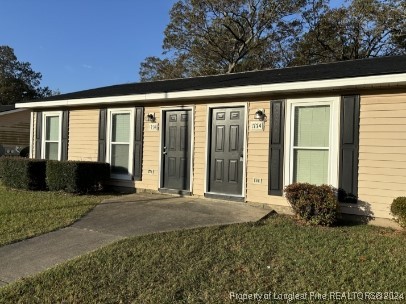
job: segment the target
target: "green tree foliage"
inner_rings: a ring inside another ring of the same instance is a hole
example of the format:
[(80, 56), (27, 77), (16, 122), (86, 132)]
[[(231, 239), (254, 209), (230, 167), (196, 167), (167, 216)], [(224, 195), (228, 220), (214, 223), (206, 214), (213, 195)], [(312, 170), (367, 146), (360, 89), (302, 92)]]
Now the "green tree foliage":
[[(311, 1), (308, 9), (303, 14), (303, 20), (307, 31), (296, 45), (292, 46), (294, 50), (294, 59), (290, 65), (311, 64), (391, 55), (406, 54), (406, 48), (401, 46), (402, 34), (404, 40), (404, 8), (402, 11), (401, 1), (386, 0), (382, 1), (376, 0), (354, 0), (343, 6), (332, 9), (328, 6), (328, 1), (320, 0)], [(403, 22), (403, 26), (399, 25), (401, 20)]]
[(47, 87), (40, 87), (40, 82), (42, 77), (41, 73), (33, 71), (30, 63), (18, 61), (13, 49), (8, 46), (0, 46), (0, 105), (14, 104), (15, 103), (49, 96), (55, 94)]
[(301, 25), (294, 17), (305, 4), (305, 0), (180, 0), (174, 4), (170, 12), (170, 22), (166, 28), (163, 49), (167, 58), (148, 57), (141, 65), (140, 74), (142, 80), (151, 80), (234, 72), (277, 67), (284, 65), (282, 53), (288, 40), (294, 37)]
[(406, 1), (402, 0), (396, 0), (392, 6), (394, 12), (391, 17), (392, 25), (392, 35), (393, 41), (403, 53), (405, 53), (406, 47)]
[(141, 79), (145, 81), (152, 80), (160, 80), (167, 79), (184, 78), (189, 75), (185, 62), (186, 59), (185, 56), (178, 56), (177, 58), (171, 59), (166, 58), (162, 59), (155, 56), (151, 56), (146, 58), (141, 64), (140, 71)]
[(401, 54), (406, 54), (406, 5), (404, 0), (347, 0), (340, 7), (332, 8), (329, 0), (180, 0), (175, 3), (170, 12), (170, 21), (165, 31), (163, 46), (163, 57), (147, 57), (140, 65), (140, 79), (145, 81), (227, 73), (308, 64)]

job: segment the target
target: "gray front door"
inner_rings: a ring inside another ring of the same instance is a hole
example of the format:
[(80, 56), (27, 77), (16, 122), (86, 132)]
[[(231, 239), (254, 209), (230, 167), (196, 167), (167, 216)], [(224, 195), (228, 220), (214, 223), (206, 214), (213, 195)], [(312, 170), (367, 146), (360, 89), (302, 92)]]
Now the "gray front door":
[(190, 190), (190, 162), (191, 128), (191, 110), (175, 110), (173, 111), (164, 111), (164, 136), (162, 144), (163, 174), (163, 180), (162, 182), (163, 188), (181, 190)]
[(235, 108), (224, 108), (212, 109), (211, 114), (211, 120), (209, 160), (209, 183), (208, 192), (229, 195), (242, 196), (243, 166), (244, 136), (244, 107), (237, 107)]

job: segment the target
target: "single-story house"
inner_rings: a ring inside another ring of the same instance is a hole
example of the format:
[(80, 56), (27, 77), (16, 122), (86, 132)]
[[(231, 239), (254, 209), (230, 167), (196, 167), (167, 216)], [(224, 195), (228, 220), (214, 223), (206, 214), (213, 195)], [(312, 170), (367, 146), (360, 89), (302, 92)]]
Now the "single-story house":
[(101, 161), (110, 163), (112, 183), (138, 190), (157, 191), (270, 205), (279, 211), (289, 210), (289, 205), (283, 194), (284, 187), (294, 182), (307, 182), (315, 184), (328, 184), (343, 190), (341, 209), (343, 213), (372, 216), (376, 218), (390, 219), (390, 204), (395, 197), (406, 195), (406, 56), (394, 56), (288, 68), (170, 80), (109, 86), (50, 97), (41, 101), (19, 104), (18, 108), (31, 110), (31, 157), (48, 159)]
[(23, 149), (28, 147), (30, 140), (30, 110), (24, 109), (16, 109), (14, 105), (0, 105), (0, 156), (6, 155), (11, 156), (19, 156)]

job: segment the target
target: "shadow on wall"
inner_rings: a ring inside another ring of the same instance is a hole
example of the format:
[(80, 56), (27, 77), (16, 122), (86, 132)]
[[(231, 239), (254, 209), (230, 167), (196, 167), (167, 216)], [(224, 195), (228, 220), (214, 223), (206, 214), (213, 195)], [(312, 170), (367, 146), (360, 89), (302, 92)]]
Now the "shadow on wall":
[(374, 213), (371, 208), (371, 204), (368, 202), (359, 200), (355, 203), (340, 203), (340, 221), (339, 225), (346, 226), (359, 225), (368, 224), (370, 221), (375, 219)]
[(355, 224), (366, 224), (370, 222), (370, 221), (374, 219), (374, 214), (371, 208), (371, 204), (365, 201), (360, 200), (357, 196), (351, 193), (347, 192), (344, 189), (340, 188), (337, 191), (337, 196), (340, 203), (340, 222), (351, 225), (351, 222), (355, 222)]

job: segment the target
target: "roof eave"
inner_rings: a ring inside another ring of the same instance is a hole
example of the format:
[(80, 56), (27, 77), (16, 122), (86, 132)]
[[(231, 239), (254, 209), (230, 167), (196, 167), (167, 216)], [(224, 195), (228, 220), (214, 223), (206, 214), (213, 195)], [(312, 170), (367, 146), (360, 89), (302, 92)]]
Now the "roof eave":
[(15, 109), (7, 111), (0, 112), (0, 116), (6, 115), (13, 114), (27, 110), (25, 108), (21, 108), (19, 109)]
[(33, 108), (72, 107), (111, 104), (127, 104), (130, 102), (136, 102), (140, 104), (146, 104), (154, 102), (177, 100), (178, 101), (193, 100), (197, 99), (201, 100), (219, 98), (225, 98), (255, 96), (270, 94), (293, 93), (315, 91), (321, 92), (326, 91), (352, 89), (362, 89), (401, 86), (406, 85), (406, 73), (393, 74), (357, 77), (293, 82), (270, 84), (252, 85), (223, 88), (219, 88), (196, 90), (159, 93), (136, 94), (130, 95), (75, 99), (58, 100), (54, 101), (21, 103), (16, 104), (16, 108)]

